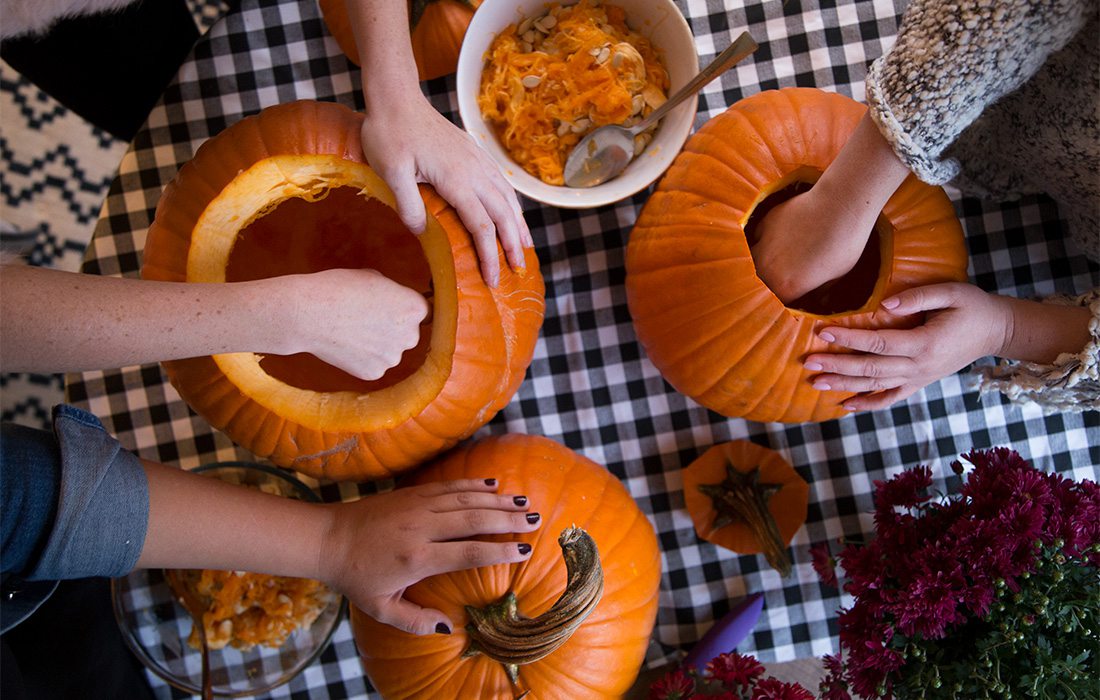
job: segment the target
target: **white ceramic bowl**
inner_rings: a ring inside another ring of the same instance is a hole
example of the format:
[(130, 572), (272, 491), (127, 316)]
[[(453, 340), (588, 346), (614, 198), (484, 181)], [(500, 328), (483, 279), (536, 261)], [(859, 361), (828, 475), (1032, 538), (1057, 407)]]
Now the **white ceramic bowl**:
[[(546, 12), (549, 0), (485, 0), (475, 13), (463, 40), (457, 70), (457, 91), (460, 115), (465, 128), (500, 165), (505, 176), (516, 190), (537, 201), (559, 207), (579, 209), (596, 207), (616, 202), (632, 195), (654, 182), (670, 165), (690, 134), (697, 107), (697, 99), (687, 99), (662, 120), (651, 143), (627, 168), (620, 176), (598, 186), (583, 189), (549, 185), (528, 173), (511, 158), (499, 142), (491, 125), (484, 120), (477, 103), (485, 55), (493, 39), (509, 25)], [(686, 21), (672, 0), (607, 0), (623, 8), (629, 26), (651, 40), (654, 46), (661, 50), (670, 79), (670, 94), (682, 87), (698, 72), (699, 64), (694, 38)], [(575, 5), (575, 0), (563, 0), (562, 5)]]

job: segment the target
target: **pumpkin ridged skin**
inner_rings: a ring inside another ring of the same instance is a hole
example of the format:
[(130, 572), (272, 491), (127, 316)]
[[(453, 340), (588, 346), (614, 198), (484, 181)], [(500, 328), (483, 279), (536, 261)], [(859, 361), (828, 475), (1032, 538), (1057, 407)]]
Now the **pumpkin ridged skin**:
[[(394, 414), (360, 418), (356, 408), (369, 405), (374, 396), (342, 392), (321, 393), (292, 389), (292, 396), (313, 398), (319, 406), (350, 405), (340, 416), (283, 410), (285, 399), (251, 391), (233, 371), (240, 353), (164, 362), (166, 373), (187, 404), (244, 448), (277, 464), (315, 476), (337, 480), (386, 478), (426, 460), (472, 434), (510, 400), (530, 363), (543, 315), (543, 285), (534, 251), (527, 250), (527, 272), (521, 276), (511, 271), (498, 247), (502, 279), (497, 289), (489, 289), (481, 279), (476, 251), (456, 212), (429, 186), (420, 188), (428, 212), (429, 230), (419, 238), (429, 259), (443, 260), (454, 269), (432, 273), (437, 285), (434, 324), (452, 323), (453, 354), (434, 362), (450, 363), (439, 371), (423, 369), (397, 386), (421, 376), (437, 377), (416, 385), (415, 401), (402, 403)], [(392, 193), (366, 165), (359, 142), (362, 116), (338, 104), (303, 101), (270, 108), (243, 120), (205, 143), (165, 189), (147, 240), (142, 276), (151, 280), (194, 281), (196, 265), (188, 260), (194, 255), (203, 215), (224, 204), (219, 200), (236, 181), (266, 163), (320, 165), (356, 178), (351, 183), (393, 208)], [(444, 294), (440, 280), (448, 282), (454, 302), (450, 315), (441, 312)], [(265, 390), (286, 386), (263, 376)]]
[(961, 228), (947, 194), (910, 176), (882, 210), (889, 226), (880, 229), (881, 264), (873, 293), (859, 309), (824, 316), (786, 307), (758, 277), (743, 228), (757, 204), (795, 181), (812, 181), (830, 164), (867, 109), (844, 96), (809, 88), (785, 88), (748, 97), (709, 121), (690, 139), (644, 207), (631, 234), (626, 253), (626, 293), (638, 338), (661, 375), (677, 390), (719, 414), (759, 421), (803, 422), (828, 420), (848, 414), (840, 404), (853, 393), (814, 390), (801, 363), (810, 352), (851, 352), (824, 342), (815, 333), (827, 325), (861, 328), (913, 327), (919, 318), (900, 319), (876, 312), (882, 299), (909, 288), (940, 282), (966, 280), (967, 258)]
[(491, 538), (500, 541), (521, 541), (533, 544), (532, 557), (523, 564), (494, 566), (431, 577), (409, 588), (404, 595), (412, 602), (442, 610), (455, 622), (453, 634), (416, 637), (378, 622), (356, 609), (351, 610), (353, 633), (370, 681), (387, 700), (469, 698), (512, 700), (517, 694), (501, 664), (482, 655), (461, 659), (468, 642), (466, 605), (482, 608), (512, 591), (517, 595), (520, 613), (533, 618), (551, 608), (566, 587), (565, 567), (557, 538), (563, 529), (575, 525), (587, 531), (597, 543), (604, 572), (604, 592), (600, 602), (565, 644), (545, 658), (519, 667), (520, 686), (531, 691), (527, 700), (580, 700), (621, 697), (633, 682), (643, 661), (656, 616), (661, 564), (654, 530), (621, 483), (609, 471), (550, 439), (535, 436), (509, 435), (489, 438), (458, 449), (411, 476), (410, 484), (465, 478), (497, 478), (500, 493), (526, 494), (543, 521), (538, 531), (526, 535)]
[[(452, 74), (456, 71), (461, 45), (467, 28), (477, 7), (481, 4), (481, 0), (470, 0), (468, 4), (460, 0), (424, 0), (425, 6), (422, 14), (411, 28), (410, 39), (419, 79), (425, 81)], [(356, 40), (348, 16), (346, 0), (318, 0), (326, 26), (348, 59), (359, 66), (359, 57)]]

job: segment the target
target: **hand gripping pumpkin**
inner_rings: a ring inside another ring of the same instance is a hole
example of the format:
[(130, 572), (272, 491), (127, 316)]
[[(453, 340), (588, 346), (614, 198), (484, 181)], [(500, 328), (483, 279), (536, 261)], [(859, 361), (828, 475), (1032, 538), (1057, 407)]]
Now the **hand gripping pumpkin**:
[[(412, 0), (409, 4), (411, 43), (420, 81), (428, 80), (451, 74), (456, 71), (460, 48), (472, 16), (482, 0)], [(358, 65), (359, 56), (347, 9), (347, 0), (319, 0), (319, 5), (326, 25), (349, 60)]]
[(633, 683), (643, 661), (656, 616), (661, 564), (654, 530), (620, 482), (605, 469), (547, 438), (518, 435), (489, 438), (458, 450), (412, 475), (414, 484), (463, 478), (498, 478), (501, 492), (526, 494), (544, 521), (540, 529), (521, 538), (533, 546), (532, 557), (524, 564), (494, 566), (430, 577), (409, 588), (404, 595), (412, 602), (444, 611), (456, 624), (452, 635), (414, 636), (378, 622), (354, 608), (351, 615), (354, 638), (370, 681), (387, 700), (415, 699), (430, 700), (511, 700), (529, 690), (526, 700), (583, 700), (621, 697)]
[[(626, 252), (626, 293), (637, 336), (663, 377), (678, 390), (719, 414), (761, 421), (804, 422), (832, 419), (848, 413), (839, 404), (852, 393), (814, 390), (800, 361), (811, 352), (849, 352), (821, 341), (815, 333), (827, 324), (859, 328), (911, 327), (919, 321), (875, 314), (882, 299), (908, 288), (939, 282), (965, 280), (967, 259), (961, 229), (946, 193), (910, 176), (886, 204), (858, 268), (835, 284), (832, 291), (849, 292), (846, 303), (828, 299), (818, 311), (786, 307), (756, 275), (745, 228), (757, 207), (772, 195), (799, 183), (813, 183), (837, 154), (867, 109), (852, 99), (810, 88), (789, 88), (748, 97), (709, 121), (690, 139), (644, 207), (632, 232)], [(862, 299), (850, 296), (863, 283)]]
[(513, 274), (502, 255), (500, 286), (492, 290), (483, 283), (471, 238), (454, 211), (430, 187), (421, 188), (428, 215), (427, 230), (417, 238), (400, 223), (389, 188), (366, 164), (359, 145), (362, 116), (338, 104), (303, 101), (269, 108), (239, 122), (203, 144), (164, 191), (146, 242), (142, 275), (148, 279), (195, 282), (228, 282), (337, 268), (371, 268), (430, 297), (430, 326), (422, 330), (421, 343), (377, 381), (361, 381), (307, 354), (278, 356), (236, 353), (164, 362), (165, 372), (184, 400), (210, 423), (245, 448), (280, 465), (318, 477), (359, 480), (381, 478), (420, 463), (476, 431), (509, 401), (524, 377), (543, 317), (543, 284), (534, 252), (528, 249), (525, 275)]

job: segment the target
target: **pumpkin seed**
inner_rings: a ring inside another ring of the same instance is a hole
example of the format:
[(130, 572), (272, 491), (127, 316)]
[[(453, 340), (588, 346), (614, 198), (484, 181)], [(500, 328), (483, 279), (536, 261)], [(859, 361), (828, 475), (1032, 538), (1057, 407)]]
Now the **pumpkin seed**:
[(568, 121), (562, 121), (558, 126), (556, 132), (558, 136), (564, 136), (572, 130), (573, 124)]
[(552, 28), (557, 25), (557, 20), (555, 16), (550, 13), (541, 19), (541, 25), (548, 30)]
[(530, 30), (534, 22), (534, 18), (527, 18), (522, 21), (519, 25), (517, 29), (517, 35), (522, 37), (524, 35)]
[(521, 45), (522, 51), (525, 53), (531, 53), (533, 50), (533, 45), (530, 43), (522, 40)]
[(525, 88), (532, 89), (537, 87), (541, 82), (541, 77), (536, 75), (527, 75), (522, 78), (521, 82)]
[(603, 64), (607, 62), (610, 56), (610, 49), (606, 47), (601, 49), (599, 53), (596, 58), (598, 63)]
[(637, 115), (641, 112), (644, 107), (646, 103), (645, 98), (640, 94), (635, 94), (632, 99), (632, 114)]
[(583, 132), (588, 129), (591, 124), (591, 120), (587, 118), (583, 117), (575, 122), (571, 128), (572, 132), (579, 134)]

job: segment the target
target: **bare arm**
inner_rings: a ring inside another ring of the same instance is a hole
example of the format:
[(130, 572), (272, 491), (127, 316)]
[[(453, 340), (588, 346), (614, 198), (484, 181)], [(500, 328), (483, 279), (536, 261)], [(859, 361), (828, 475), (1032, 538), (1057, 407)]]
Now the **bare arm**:
[(499, 282), (498, 237), (510, 267), (517, 270), (525, 267), (523, 247), (533, 245), (516, 194), (489, 155), (466, 134), (436, 111), (421, 93), (409, 35), (407, 4), (404, 0), (349, 1), (349, 17), (356, 39), (362, 71), (366, 119), (362, 132), (363, 150), (370, 165), (377, 170), (394, 192), (399, 215), (412, 232), (421, 232), (427, 220), (416, 182), (428, 182), (454, 207), (474, 240), (484, 279), (493, 287)]
[(138, 568), (200, 568), (247, 571), (322, 580), (350, 598), (351, 602), (379, 620), (418, 635), (453, 629), (453, 623), (441, 611), (421, 608), (401, 598), (406, 587), (422, 579), (443, 572), (526, 560), (531, 553), (514, 542), (469, 541), (478, 535), (532, 532), (539, 527), (539, 515), (526, 513), (530, 505), (525, 498), (495, 494), (496, 485), (480, 479), (430, 484), (367, 497), (354, 503), (312, 504), (274, 496), (143, 460), (149, 489), (149, 524)]
[(402, 351), (418, 343), (420, 322), (427, 313), (427, 303), (420, 295), (370, 270), (338, 270), (227, 284), (171, 283), (80, 274), (19, 265), (0, 266), (0, 358), (4, 371), (68, 372), (108, 368), (228, 352), (311, 353), (358, 376), (375, 379), (399, 361)]
[(759, 276), (782, 301), (789, 302), (848, 272), (860, 258), (878, 216), (889, 199), (910, 173), (897, 157), (868, 114), (860, 122), (833, 162), (809, 191), (797, 196), (768, 212), (757, 227), (758, 240), (752, 248), (752, 255)]

